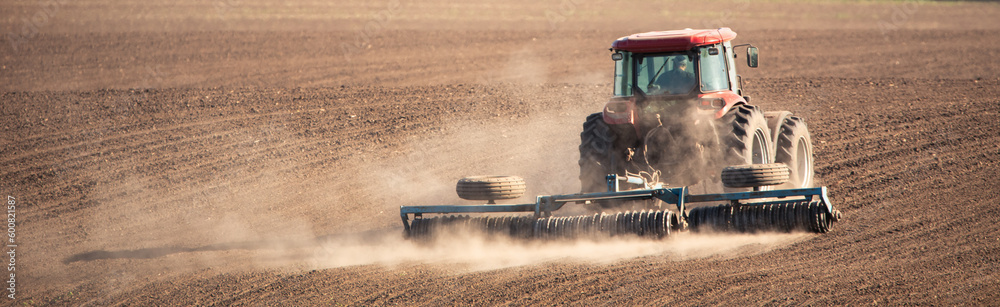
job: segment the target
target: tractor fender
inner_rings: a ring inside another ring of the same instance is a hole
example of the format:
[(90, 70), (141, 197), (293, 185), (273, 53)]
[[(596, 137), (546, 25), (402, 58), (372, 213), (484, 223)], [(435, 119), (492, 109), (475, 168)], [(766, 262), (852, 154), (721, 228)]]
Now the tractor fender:
[(699, 95), (699, 98), (702, 102), (704, 108), (706, 101), (722, 99), (724, 103), (722, 108), (715, 111), (714, 118), (719, 119), (729, 112), (729, 110), (738, 105), (745, 104), (748, 102), (741, 96), (732, 91), (721, 91), (719, 92), (710, 93)]
[(637, 114), (637, 109), (634, 97), (627, 98), (623, 97), (616, 97), (607, 102), (602, 112), (602, 117), (604, 122), (609, 125), (627, 125), (632, 127), (636, 135), (642, 135), (639, 126), (634, 124)]
[(603, 110), (603, 118), (605, 122), (610, 125), (627, 124), (634, 124), (637, 110), (635, 100), (621, 97), (616, 97), (607, 102)]
[(768, 112), (764, 112), (764, 115), (767, 121), (771, 134), (771, 144), (777, 144), (778, 137), (781, 133), (780, 129), (782, 125), (787, 117), (792, 116), (792, 113), (788, 111), (770, 111)]

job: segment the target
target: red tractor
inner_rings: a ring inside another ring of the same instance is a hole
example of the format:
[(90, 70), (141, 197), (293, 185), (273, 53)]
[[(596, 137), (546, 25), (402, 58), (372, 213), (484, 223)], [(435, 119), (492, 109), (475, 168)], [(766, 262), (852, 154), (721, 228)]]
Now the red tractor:
[(609, 190), (608, 175), (615, 174), (627, 185), (625, 178), (640, 177), (644, 180), (630, 181), (646, 185), (651, 182), (679, 186), (718, 182), (720, 171), (726, 166), (752, 164), (785, 163), (790, 171), (790, 180), (780, 188), (811, 188), (813, 175), (812, 147), (808, 130), (804, 120), (786, 111), (766, 112), (751, 104), (742, 87), (741, 77), (736, 72), (736, 48), (746, 46), (747, 66), (757, 67), (758, 49), (748, 44), (734, 46), (731, 42), (738, 35), (729, 28), (698, 30), (689, 29), (635, 34), (617, 39), (611, 46), (612, 58), (615, 62), (614, 95), (601, 112), (588, 115), (581, 134), (580, 157), (580, 176), (583, 193), (601, 192)]
[[(674, 231), (710, 229), (714, 231), (758, 232), (763, 231), (797, 231), (828, 232), (841, 215), (830, 202), (825, 187), (812, 188), (813, 168), (811, 140), (805, 122), (787, 111), (765, 112), (750, 104), (735, 69), (736, 47), (730, 44), (737, 34), (726, 27), (713, 30), (688, 30), (643, 33), (620, 38), (611, 45), (615, 62), (614, 96), (601, 112), (589, 115), (582, 128), (579, 160), (583, 193), (537, 196), (532, 204), (497, 204), (495, 200), (519, 198), (525, 190), (524, 179), (514, 176), (482, 176), (463, 178), (455, 188), (462, 199), (489, 201), (484, 205), (401, 206), (400, 215), (407, 237), (432, 238), (435, 233), (478, 231), (521, 238), (557, 239), (562, 238), (636, 236), (664, 238)], [(604, 207), (584, 215), (552, 215), (566, 204), (594, 204)], [(757, 67), (757, 48), (747, 45), (747, 66)], [(526, 215), (470, 217), (468, 213), (509, 213), (530, 213)], [(692, 192), (701, 187), (707, 190), (736, 189), (722, 193), (715, 191)], [(743, 193), (748, 187), (760, 191)], [(663, 205), (676, 205), (676, 211)]]

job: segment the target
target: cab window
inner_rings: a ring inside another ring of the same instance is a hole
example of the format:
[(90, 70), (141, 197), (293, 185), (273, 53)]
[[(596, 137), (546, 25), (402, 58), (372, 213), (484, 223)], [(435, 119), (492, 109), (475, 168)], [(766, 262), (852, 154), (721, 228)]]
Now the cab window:
[(714, 55), (710, 53), (710, 47), (706, 47), (700, 48), (699, 55), (700, 64), (699, 69), (701, 80), (701, 92), (711, 92), (729, 89), (729, 77), (727, 71), (726, 61), (724, 53), (724, 48), (720, 45), (715, 45), (714, 48), (718, 51)]

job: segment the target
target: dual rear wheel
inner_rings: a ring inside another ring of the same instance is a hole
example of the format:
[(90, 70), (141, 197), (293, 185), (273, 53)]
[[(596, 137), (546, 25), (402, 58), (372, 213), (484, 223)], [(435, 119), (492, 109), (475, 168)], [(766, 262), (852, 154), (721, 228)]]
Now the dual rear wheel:
[[(729, 131), (728, 135), (721, 136), (726, 140), (727, 149), (725, 157), (728, 165), (785, 164), (789, 170), (788, 179), (777, 187), (782, 189), (811, 187), (814, 175), (812, 146), (808, 128), (804, 120), (787, 112), (774, 112), (780, 114), (770, 126), (764, 113), (756, 106), (736, 105), (721, 120), (723, 127), (723, 132)], [(728, 191), (744, 191), (746, 187), (731, 187), (727, 186)], [(773, 189), (768, 185), (759, 187), (764, 190)]]
[[(798, 188), (811, 187), (814, 173), (813, 166), (812, 145), (807, 126), (801, 118), (793, 116), (782, 116), (779, 121), (770, 125), (763, 112), (757, 106), (737, 105), (718, 121), (719, 142), (721, 154), (716, 159), (723, 161), (712, 173), (717, 174), (725, 166), (783, 163), (789, 168), (788, 180), (778, 188)], [(607, 191), (607, 185), (604, 179), (607, 174), (615, 174), (624, 175), (625, 154), (627, 149), (622, 147), (621, 139), (609, 125), (604, 122), (601, 113), (595, 113), (588, 116), (581, 133), (580, 156), (580, 176), (582, 193)], [(748, 187), (725, 187), (726, 192), (747, 191)], [(762, 186), (765, 191), (773, 186)]]

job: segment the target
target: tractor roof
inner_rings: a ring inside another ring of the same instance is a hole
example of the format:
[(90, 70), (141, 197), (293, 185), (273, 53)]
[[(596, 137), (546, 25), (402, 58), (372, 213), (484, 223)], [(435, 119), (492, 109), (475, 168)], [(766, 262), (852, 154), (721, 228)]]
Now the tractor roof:
[(612, 45), (612, 50), (620, 50), (641, 53), (681, 51), (689, 50), (695, 47), (720, 43), (734, 39), (737, 34), (729, 28), (720, 28), (718, 29), (702, 29), (694, 30), (690, 29), (669, 31), (658, 31), (634, 34), (617, 39)]

